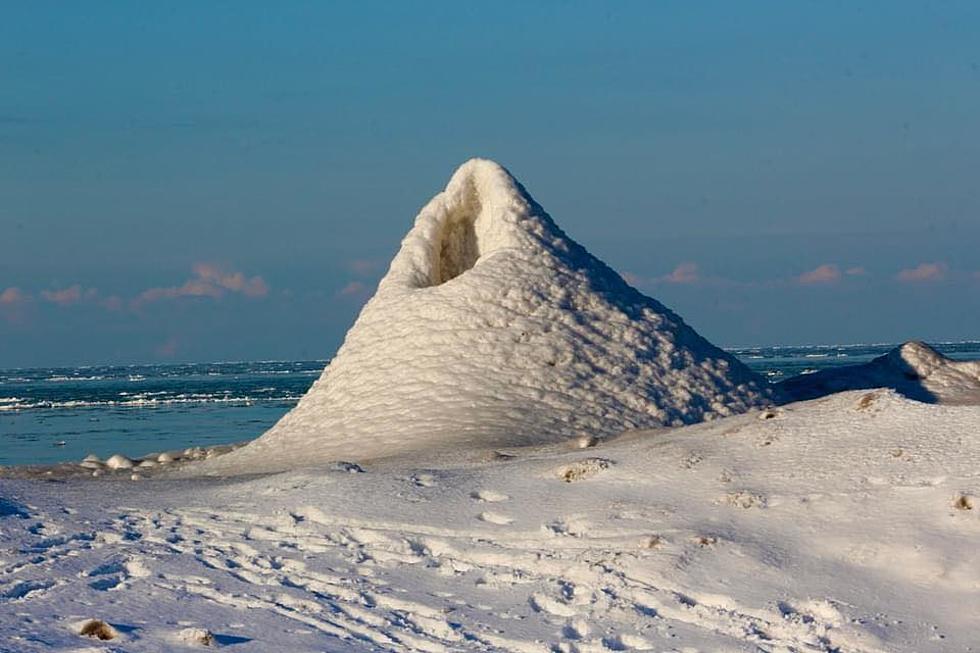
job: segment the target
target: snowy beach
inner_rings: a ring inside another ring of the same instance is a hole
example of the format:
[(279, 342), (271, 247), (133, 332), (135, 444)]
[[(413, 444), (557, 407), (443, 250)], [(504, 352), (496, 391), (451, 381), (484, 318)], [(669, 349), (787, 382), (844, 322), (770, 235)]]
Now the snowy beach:
[[(593, 448), (552, 447), (484, 452), (481, 460), (456, 461), (430, 456), (383, 464), (222, 479), (128, 481), (129, 475), (69, 482), (1, 481), (0, 649), (7, 651), (193, 651), (195, 628), (213, 633), (213, 646), (243, 651), (965, 651), (976, 650), (979, 621), (973, 606), (980, 584), (980, 483), (977, 439), (980, 407), (924, 405), (885, 391), (859, 391), (694, 426), (624, 436)], [(104, 643), (78, 635), (86, 619), (105, 620), (117, 635)]]

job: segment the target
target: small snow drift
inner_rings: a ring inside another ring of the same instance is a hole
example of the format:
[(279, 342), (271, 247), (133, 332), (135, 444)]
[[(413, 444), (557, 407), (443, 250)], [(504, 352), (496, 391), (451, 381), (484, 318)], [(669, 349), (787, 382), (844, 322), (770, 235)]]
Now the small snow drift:
[(980, 361), (955, 361), (946, 357), (922, 342), (908, 342), (865, 364), (837, 368), (792, 378), (777, 384), (777, 388), (787, 400), (795, 401), (813, 399), (841, 391), (877, 388), (890, 388), (909, 398), (927, 403), (980, 404)]
[(633, 428), (685, 424), (738, 412), (768, 403), (768, 385), (734, 358), (710, 344), (668, 309), (629, 286), (620, 276), (565, 235), (506, 169), (489, 160), (471, 160), (458, 169), (445, 189), (423, 208), (372, 299), (367, 303), (332, 362), (298, 405), (262, 437), (240, 450), (204, 465), (215, 472), (276, 470), (337, 460), (363, 460), (434, 448), (519, 446), (575, 439), (585, 433), (602, 436)]

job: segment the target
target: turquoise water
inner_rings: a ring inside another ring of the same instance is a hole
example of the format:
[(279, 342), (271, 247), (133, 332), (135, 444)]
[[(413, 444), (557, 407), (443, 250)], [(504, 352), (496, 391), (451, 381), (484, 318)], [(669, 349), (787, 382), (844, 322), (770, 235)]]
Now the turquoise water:
[[(47, 463), (80, 459), (90, 452), (103, 457), (119, 452), (134, 456), (156, 451), (247, 440), (260, 435), (294, 405), (320, 373), (326, 361), (293, 361), (18, 369), (0, 370), (0, 465)], [(795, 375), (838, 366), (865, 362), (890, 350), (894, 344), (868, 345), (742, 348), (730, 350), (752, 368), (775, 382)], [(935, 344), (936, 348), (954, 358), (980, 358), (980, 342)]]

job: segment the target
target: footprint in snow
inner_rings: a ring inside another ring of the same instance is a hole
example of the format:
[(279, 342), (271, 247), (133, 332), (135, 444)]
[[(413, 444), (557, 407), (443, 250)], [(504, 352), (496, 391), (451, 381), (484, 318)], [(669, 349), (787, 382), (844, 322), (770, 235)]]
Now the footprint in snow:
[(576, 615), (577, 613), (575, 609), (567, 604), (540, 593), (534, 593), (529, 598), (529, 602), (532, 608), (537, 612), (544, 612), (555, 616), (568, 618)]
[(364, 473), (365, 471), (361, 466), (355, 463), (346, 461), (332, 461), (328, 467), (331, 471), (345, 472), (353, 474), (356, 473)]
[(610, 650), (633, 650), (644, 651), (653, 650), (654, 646), (648, 641), (642, 637), (635, 635), (623, 634), (602, 638), (602, 643), (604, 647)]
[(514, 520), (510, 517), (497, 513), (488, 511), (480, 513), (477, 518), (484, 522), (500, 525), (510, 525)]
[(508, 495), (491, 490), (482, 490), (478, 491), (475, 491), (470, 495), (472, 499), (482, 502), (493, 503), (506, 501), (510, 498)]

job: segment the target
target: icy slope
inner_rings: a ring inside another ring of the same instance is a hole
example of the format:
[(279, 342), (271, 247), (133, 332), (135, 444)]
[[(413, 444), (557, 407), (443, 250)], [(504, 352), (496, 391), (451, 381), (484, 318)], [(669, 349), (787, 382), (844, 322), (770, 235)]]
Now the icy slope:
[[(241, 653), (374, 652), (603, 652), (958, 653), (978, 650), (980, 571), (980, 407), (928, 405), (879, 390), (855, 392), (686, 427), (624, 436), (581, 451), (564, 444), (528, 450), (506, 450), (490, 462), (460, 465), (437, 457), (424, 463), (391, 459), (353, 474), (340, 468), (233, 479), (0, 481), (0, 650), (21, 653), (48, 651), (162, 652), (212, 650), (193, 644), (194, 634), (210, 630), (217, 649)], [(117, 634), (102, 643), (78, 634), (87, 619), (103, 619)]]
[(980, 404), (980, 361), (953, 361), (921, 342), (908, 342), (864, 365), (847, 366), (792, 378), (777, 384), (776, 388), (789, 400), (806, 400), (845, 390), (876, 388), (891, 388), (912, 399), (934, 403)]
[(364, 308), (332, 362), (297, 407), (252, 445), (221, 459), (211, 468), (280, 469), (341, 458), (360, 460), (437, 447), (516, 445), (562, 440), (586, 433), (599, 437), (632, 428), (690, 423), (738, 412), (766, 403), (766, 384), (731, 356), (708, 343), (668, 309), (629, 286), (621, 277), (565, 235), (504, 168), (488, 160), (471, 160), (457, 170), (446, 189), (422, 209), (374, 296)]

